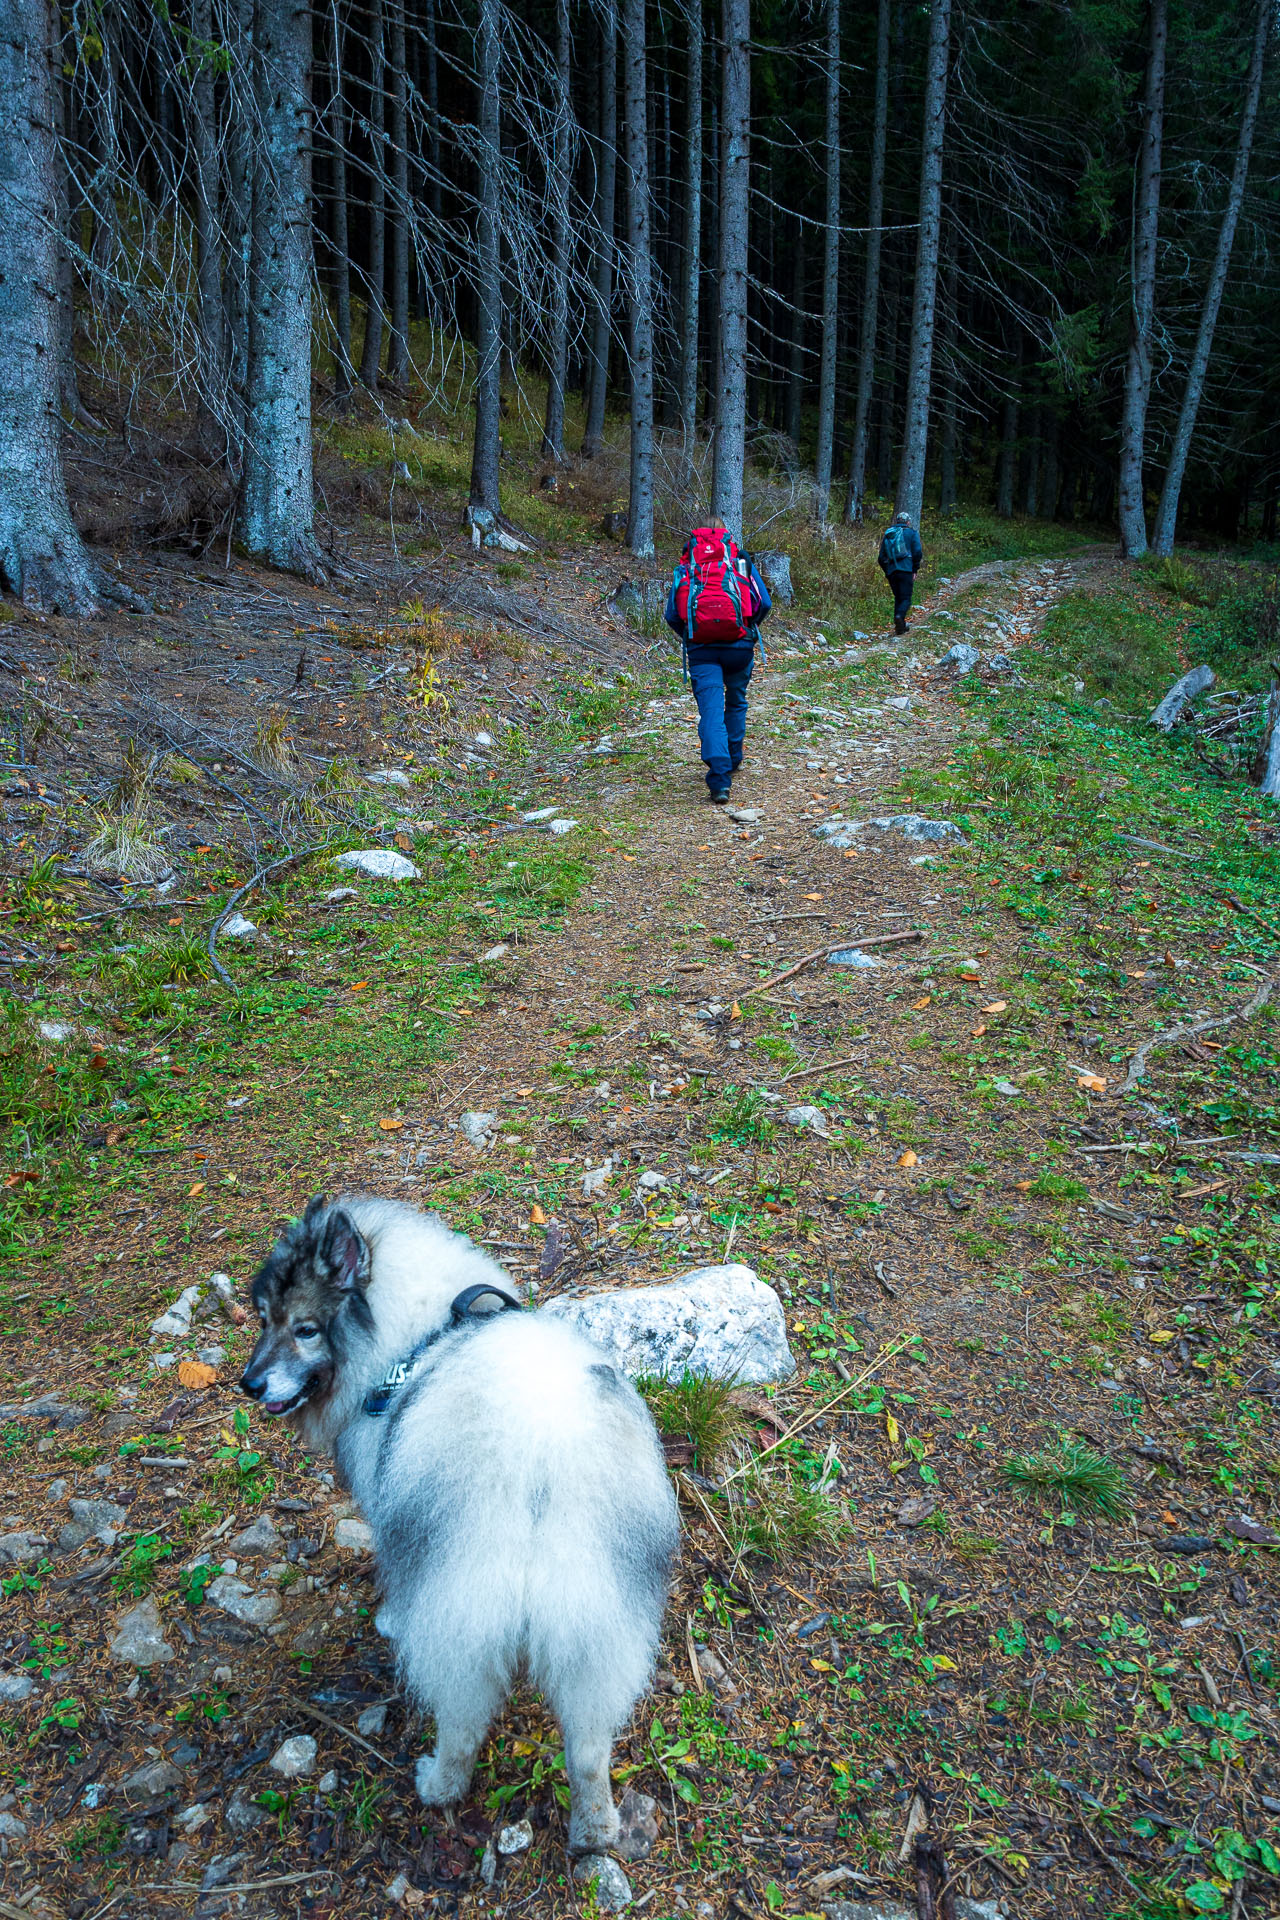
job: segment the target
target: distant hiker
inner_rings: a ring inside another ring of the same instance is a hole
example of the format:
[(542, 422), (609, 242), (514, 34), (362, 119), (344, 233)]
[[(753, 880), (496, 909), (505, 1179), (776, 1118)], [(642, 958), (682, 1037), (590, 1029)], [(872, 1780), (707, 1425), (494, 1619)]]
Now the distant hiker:
[(711, 802), (723, 805), (729, 798), (732, 774), (742, 763), (747, 711), (747, 688), (752, 673), (759, 623), (771, 611), (771, 597), (752, 560), (722, 527), (701, 527), (691, 532), (674, 572), (664, 618), (683, 643), (688, 672), (699, 711), (699, 735)]
[(899, 512), (883, 535), (878, 556), (878, 562), (894, 595), (894, 631), (900, 636), (907, 631), (907, 615), (911, 607), (915, 574), (922, 564), (923, 552), (921, 540), (907, 513)]

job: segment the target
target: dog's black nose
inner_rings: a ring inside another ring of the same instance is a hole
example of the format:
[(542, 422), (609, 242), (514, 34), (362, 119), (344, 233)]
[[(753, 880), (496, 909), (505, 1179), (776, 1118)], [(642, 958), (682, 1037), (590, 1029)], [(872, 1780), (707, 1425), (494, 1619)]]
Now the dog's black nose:
[(265, 1390), (266, 1382), (265, 1376), (256, 1377), (246, 1370), (239, 1382), (240, 1389), (248, 1396), (256, 1400), (260, 1398)]

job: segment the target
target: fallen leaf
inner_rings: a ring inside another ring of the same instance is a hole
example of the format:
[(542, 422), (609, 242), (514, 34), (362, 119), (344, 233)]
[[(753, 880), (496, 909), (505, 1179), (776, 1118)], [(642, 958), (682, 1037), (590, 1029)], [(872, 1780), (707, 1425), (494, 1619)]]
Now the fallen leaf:
[(1178, 1337), (1176, 1330), (1158, 1330), (1151, 1332), (1150, 1339), (1157, 1344), (1169, 1344)]
[(806, 900), (812, 902), (816, 902), (822, 900), (824, 896), (821, 892), (810, 892), (801, 896)]
[(527, 1098), (533, 1095), (536, 1089), (532, 1086), (524, 1086), (516, 1090), (517, 1097), (522, 1098)]
[(1146, 970), (1129, 970), (1127, 976), (1132, 979), (1139, 980), (1147, 978)]
[(197, 1181), (190, 1186), (188, 1190), (188, 1197), (195, 1197), (205, 1190), (205, 1181)]
[(197, 1360), (184, 1360), (179, 1363), (177, 1371), (180, 1384), (188, 1389), (203, 1390), (214, 1384), (217, 1379), (217, 1368)]
[(1078, 1075), (1077, 1084), (1081, 1089), (1099, 1093), (1104, 1092), (1107, 1084), (1107, 1077), (1092, 1073)]
[(413, 843), (411, 837), (408, 833), (400, 831), (393, 836), (395, 845), (403, 851), (407, 851), (411, 849)]
[(935, 1670), (952, 1671), (958, 1671), (957, 1663), (944, 1654), (932, 1654), (928, 1657)]
[(538, 1225), (546, 1225), (547, 1217), (544, 1210), (539, 1204), (535, 1203), (531, 1208), (530, 1217), (531, 1224)]
[(39, 1173), (27, 1170), (22, 1170), (10, 1174), (5, 1178), (4, 1185), (5, 1189), (9, 1190), (26, 1183), (35, 1183), (39, 1181), (40, 1177)]
[(973, 971), (963, 971), (958, 974), (961, 979), (967, 982), (979, 983), (981, 979), (980, 973)]
[(107, 1128), (105, 1136), (105, 1142), (107, 1146), (114, 1146), (127, 1135), (128, 1129), (123, 1125), (118, 1124)]
[(167, 923), (170, 926), (181, 926), (183, 918), (179, 915), (168, 918)]
[(980, 1037), (986, 1033), (987, 1027), (985, 1023), (981, 1023), (971, 1030), (972, 1037)]
[(773, 1214), (780, 1214), (785, 1210), (780, 1203), (772, 1201), (765, 1201), (763, 1204), (763, 1210)]
[(1015, 1189), (1021, 1192), (1025, 1192), (1030, 1190), (1034, 1183), (1031, 1179), (1014, 1182)]
[(736, 1020), (742, 1018), (742, 1011), (739, 1002), (735, 1001), (731, 1004), (730, 1015), (730, 1020)]
[(886, 1433), (891, 1445), (898, 1445), (900, 1438), (900, 1429), (894, 1416), (886, 1411)]
[(812, 1670), (819, 1672), (829, 1672), (833, 1670), (831, 1663), (819, 1658), (811, 1658), (809, 1664)]
[(1003, 1000), (998, 1000), (980, 1009), (983, 1014), (992, 1015), (1001, 1013), (1007, 1009), (1007, 1002)]
[(95, 1052), (91, 1057), (88, 1065), (91, 1072), (101, 1073), (107, 1070), (109, 1063), (106, 1055), (100, 1052)]
[(352, 985), (351, 991), (358, 992), (367, 988), (368, 984), (368, 980), (363, 980)]
[(392, 1117), (381, 1117), (378, 1122), (379, 1129), (386, 1132), (390, 1132), (402, 1129), (405, 1123), (403, 1119)]
[(931, 1004), (932, 995), (924, 995), (912, 1003), (912, 1010), (922, 1010)]
[[(624, 853), (621, 857), (625, 861), (629, 863), (635, 863), (636, 856)], [(697, 850), (710, 850), (708, 846), (703, 846)]]
[(898, 1158), (897, 1164), (902, 1167), (915, 1167), (918, 1163), (918, 1156), (914, 1150), (906, 1149)]

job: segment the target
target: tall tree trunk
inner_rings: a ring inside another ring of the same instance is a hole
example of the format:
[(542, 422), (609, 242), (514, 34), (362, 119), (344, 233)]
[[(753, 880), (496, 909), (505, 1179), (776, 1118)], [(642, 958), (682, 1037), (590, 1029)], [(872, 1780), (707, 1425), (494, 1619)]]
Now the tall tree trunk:
[(826, 87), (826, 199), (824, 245), (822, 323), (819, 385), (817, 447), (815, 465), (814, 515), (819, 523), (825, 523), (828, 514), (834, 440), (839, 304), (840, 219), (841, 207), (840, 166), (840, 0), (827, 0)]
[(685, 485), (691, 481), (697, 432), (700, 310), (703, 141), (703, 0), (687, 0), (685, 13), (688, 35), (686, 74), (685, 210), (681, 265), (679, 399)]
[(4, 268), (0, 280), (0, 482), (0, 584), (34, 609), (81, 617), (97, 614), (113, 590), (91, 561), (72, 519), (63, 470), (57, 284), (60, 227), (57, 218), (57, 156), (55, 152), (55, 77), (53, 55), (55, 17), (48, 0), (8, 0), (0, 37), (0, 203), (4, 208)]
[(720, 198), (720, 251), (719, 360), (712, 488), (712, 517), (736, 538), (742, 539), (743, 490), (745, 469), (750, 131), (750, 0), (723, 0), (722, 160)]
[(422, 32), (425, 43), (425, 102), (427, 125), (427, 206), (434, 222), (439, 222), (442, 209), (441, 141), (439, 120), (437, 22), (435, 0), (423, 0), (423, 21)]
[(1052, 397), (1048, 397), (1041, 410), (1042, 444), (1042, 459), (1040, 485), (1040, 509), (1043, 516), (1052, 519), (1056, 517), (1059, 488), (1059, 440), (1060, 422), (1058, 408)]
[(366, 323), (359, 372), (361, 383), (372, 391), (378, 384), (382, 349), (386, 238), (386, 58), (384, 0), (370, 0), (370, 75), (368, 89), (368, 116), (370, 151)]
[(197, 287), (202, 354), (199, 435), (203, 457), (211, 461), (224, 459), (228, 448), (224, 422), (227, 410), (225, 332), (220, 260), (220, 230), (212, 0), (195, 0), (192, 10), (193, 60), (197, 63), (192, 88), (192, 141), (197, 263)]
[(926, 70), (919, 220), (903, 448), (895, 505), (918, 527), (922, 511), (926, 466), (941, 224), (942, 167), (950, 44), (950, 0), (932, 0)]
[(582, 457), (592, 459), (602, 452), (611, 348), (616, 209), (617, 123), (617, 56), (618, 26), (615, 0), (605, 0), (600, 19), (600, 46), (598, 138), (595, 144), (595, 192), (594, 201), (595, 255), (592, 278), (593, 308)]
[(330, 90), (327, 120), (330, 198), (329, 225), (335, 309), (334, 393), (340, 404), (345, 402), (352, 388), (353, 370), (351, 359), (351, 289), (347, 157), (348, 123), (346, 104), (346, 48), (345, 17), (339, 0), (331, 0), (330, 23)]
[(236, 477), (243, 476), (247, 405), (249, 337), (249, 281), (253, 200), (253, 162), (255, 121), (253, 31), (254, 0), (225, 0), (224, 38), (230, 50), (229, 98), (227, 119), (226, 268), (224, 279), (224, 306), (227, 344), (231, 453), (229, 462)]
[(570, 33), (569, 0), (555, 0), (555, 130), (548, 158), (551, 173), (552, 217), (551, 250), (551, 307), (548, 332), (546, 412), (542, 445), (543, 455), (560, 463), (564, 458), (564, 418), (568, 352), (570, 237), (570, 200), (573, 121), (570, 94)]
[(478, 0), (478, 80), (477, 129), (479, 137), (476, 282), (476, 340), (475, 427), (469, 499), (472, 506), (498, 513), (502, 341), (501, 337), (500, 150), (500, 28), (499, 0)]
[(796, 219), (792, 260), (790, 334), (786, 394), (786, 435), (798, 453), (801, 434), (805, 384), (804, 373), (807, 285), (805, 267), (805, 227), (803, 221)]
[(400, 388), (407, 385), (410, 370), (409, 333), (410, 284), (409, 261), (410, 217), (405, 0), (387, 0), (389, 145), (390, 224), (389, 327), (386, 374), (387, 383)]
[(874, 108), (866, 260), (863, 294), (854, 422), (846, 519), (855, 523), (862, 519), (874, 375), (880, 285), (884, 189), (888, 115), (890, 0), (878, 0)]
[(258, 150), (254, 160), (249, 287), (246, 434), (237, 519), (238, 534), (249, 552), (320, 582), (328, 575), (314, 535), (311, 397), (312, 314), (311, 119), (308, 89), (311, 60), (311, 13), (294, 0), (255, 0), (253, 59)]
[(631, 264), (629, 295), (630, 414), (631, 437), (627, 538), (632, 552), (641, 559), (654, 555), (653, 439), (654, 391), (652, 265), (650, 251), (650, 190), (648, 144), (646, 32), (646, 0), (623, 0), (621, 16), (624, 66), (625, 161), (627, 181), (627, 219)]
[(1130, 340), (1126, 368), (1119, 462), (1119, 525), (1122, 550), (1128, 557), (1139, 557), (1148, 550), (1144, 489), (1145, 428), (1152, 373), (1152, 349), (1161, 175), (1165, 74), (1168, 28), (1168, 0), (1151, 0), (1149, 55), (1147, 65), (1142, 139), (1133, 225), (1130, 312)]
[(959, 332), (958, 296), (958, 271), (953, 247), (949, 253), (944, 272), (945, 301), (944, 306), (945, 340), (942, 373), (943, 381), (940, 489), (940, 511), (943, 516), (954, 514), (957, 504), (958, 402), (959, 373), (958, 354)]
[(1252, 52), (1233, 173), (1180, 410), (1158, 508), (1153, 544), (1155, 553), (1165, 555), (1173, 553), (1180, 493), (1203, 391), (1245, 189), (1260, 98), (1268, 32), (1275, 0), (1259, 0)]

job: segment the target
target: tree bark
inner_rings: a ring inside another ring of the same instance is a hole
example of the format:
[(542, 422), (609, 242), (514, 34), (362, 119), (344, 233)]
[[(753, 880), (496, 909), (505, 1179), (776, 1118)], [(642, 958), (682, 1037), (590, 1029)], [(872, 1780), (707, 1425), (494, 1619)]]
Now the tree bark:
[(229, 100), (227, 121), (226, 268), (224, 279), (224, 307), (228, 360), (231, 466), (238, 478), (243, 476), (247, 405), (249, 337), (249, 278), (253, 200), (253, 128), (255, 123), (253, 29), (254, 0), (225, 0), (224, 34), (230, 50)]
[(422, 33), (425, 44), (425, 100), (427, 127), (427, 205), (433, 221), (439, 221), (442, 209), (441, 142), (439, 114), (437, 24), (435, 0), (423, 0), (423, 22)]
[(786, 434), (798, 454), (801, 435), (805, 384), (804, 371), (807, 290), (804, 223), (796, 218), (792, 259), (790, 332), (786, 392)]
[(944, 313), (945, 339), (943, 362), (942, 432), (939, 511), (944, 516), (954, 514), (957, 504), (958, 402), (959, 371), (958, 358), (959, 329), (957, 265), (953, 248), (949, 255), (944, 272), (945, 302)]
[(387, 0), (389, 145), (390, 227), (389, 320), (386, 378), (390, 385), (401, 388), (407, 385), (410, 369), (409, 334), (410, 285), (409, 264), (410, 217), (405, 0)]
[(712, 517), (741, 541), (746, 434), (747, 325), (750, 133), (750, 0), (723, 0), (722, 160), (720, 202), (719, 362), (712, 488)]
[(998, 461), (996, 512), (999, 517), (1008, 519), (1013, 517), (1019, 417), (1018, 387), (1011, 387), (1002, 404), (1001, 421), (1001, 443)]
[(866, 255), (853, 434), (846, 519), (853, 524), (862, 520), (873, 388), (879, 302), (888, 110), (890, 0), (878, 0), (874, 110)]
[(573, 128), (570, 94), (570, 33), (569, 0), (555, 0), (555, 127), (548, 158), (551, 175), (552, 219), (550, 274), (551, 307), (548, 334), (546, 410), (542, 446), (543, 456), (562, 463), (564, 457), (564, 421), (569, 326), (570, 204)]
[(1148, 548), (1143, 477), (1146, 419), (1152, 373), (1152, 348), (1161, 174), (1165, 73), (1168, 30), (1168, 0), (1151, 0), (1149, 55), (1147, 63), (1143, 128), (1133, 226), (1129, 346), (1126, 367), (1119, 464), (1119, 525), (1122, 551), (1129, 557), (1140, 557)]
[(630, 416), (631, 436), (627, 538), (631, 550), (638, 558), (651, 558), (654, 553), (653, 445), (654, 393), (652, 267), (650, 248), (650, 201), (645, 0), (623, 0), (621, 15), (624, 68), (624, 156), (627, 180), (627, 217), (631, 267), (629, 297)]
[(371, 391), (378, 386), (382, 350), (386, 239), (386, 61), (384, 0), (370, 0), (370, 73), (367, 96), (370, 151), (366, 321), (359, 372), (360, 382)]
[(1156, 554), (1167, 555), (1173, 553), (1180, 494), (1208, 368), (1218, 316), (1226, 284), (1230, 260), (1244, 195), (1260, 98), (1268, 33), (1274, 0), (1259, 0), (1252, 52), (1234, 167), (1199, 325), (1157, 513), (1153, 544)]
[(475, 427), (469, 499), (472, 506), (498, 513), (501, 379), (501, 259), (499, 205), (501, 159), (499, 82), (501, 34), (498, 0), (479, 0), (477, 130), (479, 137), (476, 278), (477, 327), (476, 332)]
[(702, 220), (703, 114), (703, 0), (688, 0), (685, 13), (688, 31), (686, 74), (685, 212), (681, 264), (679, 406), (684, 455), (684, 477), (686, 485), (692, 478), (698, 418), (698, 393)]
[(941, 225), (942, 170), (950, 44), (950, 0), (932, 0), (926, 70), (919, 220), (903, 448), (896, 497), (896, 510), (908, 513), (916, 527), (922, 514), (927, 451)]
[(600, 23), (600, 50), (598, 138), (595, 144), (595, 192), (594, 203), (595, 255), (592, 279), (593, 309), (582, 456), (588, 459), (598, 456), (603, 446), (611, 342), (616, 213), (617, 121), (617, 54), (618, 26), (615, 0), (605, 0)]
[(228, 403), (225, 322), (221, 279), (219, 199), (212, 0), (193, 0), (192, 32), (195, 43), (191, 56), (196, 64), (192, 88), (192, 138), (197, 259), (197, 288), (202, 356), (199, 437), (203, 457), (214, 462), (225, 458), (228, 448), (225, 424)]
[(83, 617), (97, 614), (107, 600), (121, 597), (92, 562), (72, 519), (62, 460), (58, 287), (59, 241), (53, 52), (54, 15), (48, 0), (8, 0), (0, 33), (0, 205), (4, 206), (4, 268), (0, 280), (0, 482), (0, 584), (34, 610)]
[(827, 0), (826, 80), (826, 196), (824, 246), (822, 322), (819, 382), (817, 446), (815, 463), (814, 516), (823, 525), (828, 516), (834, 439), (838, 332), (841, 189), (840, 178), (840, 0)]
[(335, 309), (335, 343), (333, 376), (335, 397), (342, 404), (349, 396), (354, 378), (351, 357), (351, 289), (347, 168), (346, 53), (344, 19), (339, 0), (331, 0), (330, 23), (330, 89), (327, 119), (330, 194), (329, 225)]
[(311, 417), (312, 345), (311, 118), (308, 88), (311, 60), (311, 13), (294, 0), (255, 0), (253, 59), (258, 145), (254, 160), (248, 295), (248, 347), (245, 449), (237, 515), (238, 534), (249, 553), (321, 582), (328, 571), (315, 539)]

